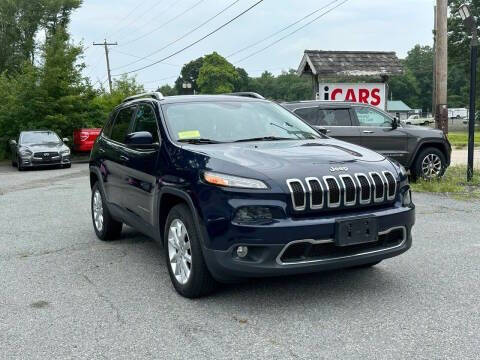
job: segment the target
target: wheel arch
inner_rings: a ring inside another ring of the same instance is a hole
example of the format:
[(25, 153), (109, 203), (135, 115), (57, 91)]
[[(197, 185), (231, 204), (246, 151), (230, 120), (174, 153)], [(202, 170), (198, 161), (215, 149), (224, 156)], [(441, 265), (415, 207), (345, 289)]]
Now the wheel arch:
[(199, 215), (199, 213), (196, 208), (192, 199), (186, 191), (177, 188), (169, 187), (165, 187), (161, 192), (158, 199), (157, 214), (156, 218), (158, 222), (157, 222), (156, 226), (160, 235), (162, 245), (165, 246), (164, 231), (167, 218), (170, 211), (173, 207), (179, 204), (185, 204), (190, 209), (196, 228), (197, 232), (200, 236), (203, 245), (206, 233), (203, 229)]
[(450, 162), (450, 156), (446, 145), (440, 141), (424, 141), (420, 143), (419, 143), (409, 164), (409, 168), (411, 168), (415, 164), (418, 159), (419, 156), (422, 151), (428, 148), (434, 148), (442, 152), (442, 153), (445, 157), (447, 164), (445, 165), (449, 166)]

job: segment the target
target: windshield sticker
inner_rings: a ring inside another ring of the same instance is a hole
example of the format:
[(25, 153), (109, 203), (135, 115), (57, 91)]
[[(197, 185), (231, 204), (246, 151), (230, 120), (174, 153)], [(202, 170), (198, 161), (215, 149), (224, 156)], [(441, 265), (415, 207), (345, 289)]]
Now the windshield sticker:
[(200, 138), (201, 136), (199, 131), (197, 130), (192, 130), (190, 131), (183, 131), (178, 133), (179, 140), (196, 138)]

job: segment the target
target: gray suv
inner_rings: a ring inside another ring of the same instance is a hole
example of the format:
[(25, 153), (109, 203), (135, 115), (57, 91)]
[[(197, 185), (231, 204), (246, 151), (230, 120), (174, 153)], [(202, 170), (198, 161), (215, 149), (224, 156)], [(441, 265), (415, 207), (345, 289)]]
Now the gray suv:
[(451, 146), (442, 131), (425, 127), (402, 125), (397, 119), (373, 106), (358, 103), (330, 101), (301, 101), (281, 104), (286, 108), (293, 112), (297, 115), (322, 132), (332, 137), (366, 147), (398, 161), (409, 170), (413, 178), (430, 178), (441, 177), (450, 164)]

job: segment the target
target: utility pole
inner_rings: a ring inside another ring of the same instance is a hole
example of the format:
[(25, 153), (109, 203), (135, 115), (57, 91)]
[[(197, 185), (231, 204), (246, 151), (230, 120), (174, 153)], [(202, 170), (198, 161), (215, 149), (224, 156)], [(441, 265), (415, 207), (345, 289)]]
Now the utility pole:
[(448, 64), (447, 53), (448, 49), (447, 40), (447, 12), (448, 8), (447, 4), (447, 0), (436, 0), (436, 30), (435, 53), (435, 122), (437, 128), (442, 129), (446, 135), (448, 132), (448, 118), (447, 95), (447, 80)]
[(436, 103), (436, 63), (435, 59), (436, 55), (436, 45), (437, 23), (436, 21), (437, 17), (437, 8), (438, 7), (434, 6), (434, 19), (433, 40), (433, 50), (434, 54), (433, 59), (433, 75), (432, 73), (433, 79), (432, 100), (432, 105), (431, 110), (432, 116), (435, 116)]
[(93, 43), (94, 46), (104, 46), (106, 59), (107, 69), (108, 78), (109, 84), (110, 93), (112, 93), (112, 87), (113, 87), (112, 83), (109, 58), (109, 53), (108, 46), (117, 46), (118, 44), (117, 42), (113, 43), (107, 43), (107, 42), (106, 38), (103, 43)]

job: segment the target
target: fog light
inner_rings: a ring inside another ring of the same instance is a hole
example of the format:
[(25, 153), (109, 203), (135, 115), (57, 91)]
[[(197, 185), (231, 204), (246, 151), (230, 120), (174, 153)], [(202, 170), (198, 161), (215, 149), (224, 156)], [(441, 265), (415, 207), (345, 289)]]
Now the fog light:
[(412, 190), (408, 190), (404, 193), (403, 198), (403, 206), (410, 206), (412, 202), (411, 191)]
[(239, 246), (236, 251), (239, 258), (243, 258), (247, 256), (248, 252), (248, 247), (246, 246)]
[(255, 206), (246, 206), (238, 209), (233, 220), (234, 222), (242, 224), (254, 224), (266, 222), (270, 222), (273, 218), (271, 210), (267, 207)]

